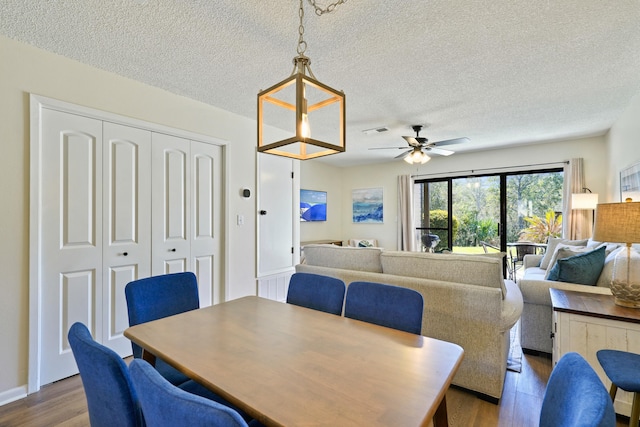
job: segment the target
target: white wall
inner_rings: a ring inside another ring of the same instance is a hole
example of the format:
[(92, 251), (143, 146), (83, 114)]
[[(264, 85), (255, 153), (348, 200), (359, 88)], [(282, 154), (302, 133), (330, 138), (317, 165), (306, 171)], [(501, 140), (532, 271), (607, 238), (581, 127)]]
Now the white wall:
[(342, 240), (342, 214), (343, 210), (342, 205), (342, 179), (343, 169), (327, 165), (316, 160), (300, 161), (301, 174), (300, 189), (323, 191), (327, 191), (327, 221), (321, 222), (304, 222), (300, 223), (300, 242), (308, 241), (330, 239)]
[(609, 172), (606, 182), (609, 192), (607, 200), (599, 200), (602, 202), (620, 202), (620, 177), (619, 173), (623, 169), (640, 162), (640, 94), (637, 94), (632, 100), (630, 105), (623, 114), (616, 122), (607, 135), (609, 152), (608, 154), (609, 160), (608, 166)]
[[(1, 273), (0, 286), (0, 402), (7, 399), (27, 382), (28, 357), (29, 173), (29, 92), (122, 115), (219, 138), (227, 141), (229, 182), (225, 214), (232, 219), (238, 214), (245, 215), (245, 225), (240, 227), (230, 220), (227, 238), (229, 269), (226, 273), (230, 289), (227, 300), (256, 293), (255, 274), (255, 198), (243, 199), (239, 193), (242, 187), (255, 188), (256, 121), (232, 114), (223, 110), (106, 72), (79, 63), (0, 36), (0, 162), (0, 194), (2, 199), (0, 211), (0, 269)], [(254, 94), (246, 94), (249, 102), (255, 103)]]
[[(448, 157), (434, 157), (427, 164), (416, 166), (397, 160), (384, 163), (343, 169), (339, 179), (342, 193), (341, 236), (313, 235), (317, 238), (340, 238), (344, 240), (351, 238), (377, 238), (381, 247), (393, 250), (397, 248), (397, 176), (404, 174), (418, 175), (423, 174), (434, 174), (471, 175), (473, 170), (492, 168), (500, 169), (508, 167), (567, 161), (572, 158), (583, 157), (584, 163), (586, 185), (595, 193), (602, 194), (600, 201), (606, 200), (607, 156), (607, 145), (604, 136), (575, 140), (523, 146), (499, 150), (468, 153), (458, 153)], [(352, 222), (351, 190), (355, 189), (382, 187), (384, 191), (384, 224), (360, 224)], [(301, 181), (310, 186), (320, 186), (326, 183), (335, 183), (335, 169), (319, 163), (312, 166), (309, 162), (301, 162)], [(545, 166), (523, 167), (523, 169), (545, 168)]]

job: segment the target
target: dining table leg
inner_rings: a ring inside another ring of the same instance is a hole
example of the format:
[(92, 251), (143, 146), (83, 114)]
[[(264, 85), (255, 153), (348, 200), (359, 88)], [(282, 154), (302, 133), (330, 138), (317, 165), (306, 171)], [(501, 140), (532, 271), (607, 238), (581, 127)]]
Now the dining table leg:
[(156, 356), (150, 352), (144, 349), (142, 351), (142, 359), (148, 362), (151, 366), (155, 366), (156, 360)]
[(442, 399), (433, 417), (433, 423), (434, 427), (448, 427), (448, 420), (446, 402), (446, 394)]

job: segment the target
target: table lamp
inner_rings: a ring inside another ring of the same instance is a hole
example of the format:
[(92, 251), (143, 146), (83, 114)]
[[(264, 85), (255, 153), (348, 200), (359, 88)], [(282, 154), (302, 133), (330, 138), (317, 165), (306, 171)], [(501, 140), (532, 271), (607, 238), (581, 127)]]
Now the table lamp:
[(614, 298), (614, 302), (618, 305), (627, 307), (640, 308), (640, 255), (631, 245), (640, 242), (640, 202), (632, 202), (629, 197), (626, 202), (598, 204), (596, 208), (595, 224), (593, 239), (602, 242), (626, 243), (626, 249), (619, 251), (614, 260), (612, 278), (610, 288)]

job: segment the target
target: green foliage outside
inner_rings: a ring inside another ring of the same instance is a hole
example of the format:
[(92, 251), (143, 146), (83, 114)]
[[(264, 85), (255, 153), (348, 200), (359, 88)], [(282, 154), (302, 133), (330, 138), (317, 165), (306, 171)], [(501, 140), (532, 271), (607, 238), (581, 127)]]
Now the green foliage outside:
[[(563, 172), (544, 172), (538, 173), (505, 175), (507, 225), (505, 230), (507, 243), (528, 240), (538, 242), (546, 242), (546, 238), (551, 235), (562, 235), (561, 223)], [(477, 247), (483, 241), (496, 246), (500, 245), (499, 227), (500, 215), (500, 175), (455, 178), (451, 180), (454, 226), (452, 239), (454, 247)], [(435, 228), (447, 228), (447, 219), (449, 184), (447, 180), (441, 179), (416, 183), (415, 194), (420, 206), (429, 208), (428, 217), (422, 209), (419, 227), (430, 229)], [(447, 232), (443, 230), (430, 230), (442, 239), (435, 250), (439, 250), (447, 247)]]
[(543, 218), (536, 216), (524, 218), (524, 220), (530, 225), (522, 231), (520, 239), (522, 241), (528, 241), (538, 243), (546, 243), (549, 236), (550, 237), (560, 237), (562, 234), (562, 215), (556, 215), (554, 211), (549, 210), (545, 214)]
[[(430, 234), (435, 234), (439, 236), (440, 240), (435, 249), (437, 251), (444, 249), (448, 247), (448, 233), (446, 229), (448, 228), (448, 213), (444, 210), (433, 210), (429, 212), (430, 228), (443, 228), (446, 230), (430, 230)], [(454, 216), (452, 222), (452, 228), (454, 239), (455, 240), (459, 227), (459, 220)]]

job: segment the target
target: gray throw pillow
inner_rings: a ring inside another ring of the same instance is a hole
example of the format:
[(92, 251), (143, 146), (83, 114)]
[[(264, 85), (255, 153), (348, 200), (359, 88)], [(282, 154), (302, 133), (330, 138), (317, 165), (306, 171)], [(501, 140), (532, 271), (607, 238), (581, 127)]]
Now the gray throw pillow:
[(560, 243), (562, 243), (573, 246), (586, 246), (589, 239), (579, 240), (571, 240), (560, 238), (556, 238), (550, 237), (548, 239), (546, 251), (542, 259), (540, 264), (540, 268), (545, 270), (549, 268), (550, 262), (554, 254), (556, 246)]

